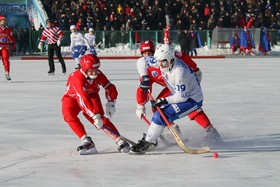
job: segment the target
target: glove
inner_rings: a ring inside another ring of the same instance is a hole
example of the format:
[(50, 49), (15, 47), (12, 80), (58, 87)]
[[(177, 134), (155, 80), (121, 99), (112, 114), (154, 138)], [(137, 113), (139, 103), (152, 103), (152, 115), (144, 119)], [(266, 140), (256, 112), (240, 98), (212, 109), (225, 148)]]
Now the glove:
[(57, 42), (57, 46), (60, 46), (61, 45), (61, 41), (60, 38)]
[(43, 43), (40, 42), (38, 46), (38, 48), (41, 52), (43, 49)]
[(110, 117), (111, 119), (113, 115), (116, 111), (115, 106), (115, 102), (109, 101), (108, 101), (105, 106), (106, 106), (106, 115)]
[(145, 117), (145, 110), (146, 110), (145, 106), (141, 105), (137, 105), (136, 113), (137, 117), (141, 119), (144, 114)]
[(200, 84), (200, 83), (202, 79), (202, 73), (198, 68), (198, 71), (194, 72), (195, 75), (197, 79), (199, 84)]
[(158, 107), (163, 108), (163, 105), (168, 104), (167, 100), (165, 98), (161, 98), (157, 100), (156, 101), (153, 105), (154, 107)]
[(14, 53), (16, 50), (16, 45), (12, 44), (14, 45), (11, 45), (11, 49)]
[(140, 88), (145, 92), (143, 93), (147, 93), (150, 87), (150, 82), (149, 81), (150, 79), (148, 75), (143, 75), (142, 78), (140, 85)]
[(94, 124), (97, 130), (101, 129), (103, 125), (103, 122), (101, 117), (100, 114), (96, 114), (91, 118), (94, 120)]

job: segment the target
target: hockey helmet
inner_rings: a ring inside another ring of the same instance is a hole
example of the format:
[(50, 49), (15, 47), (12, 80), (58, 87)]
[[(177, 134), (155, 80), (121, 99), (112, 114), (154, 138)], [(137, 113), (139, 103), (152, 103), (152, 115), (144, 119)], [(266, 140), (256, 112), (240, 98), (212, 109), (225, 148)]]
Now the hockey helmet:
[(52, 20), (48, 19), (46, 20), (46, 24), (51, 23), (51, 21)]
[(86, 73), (88, 69), (98, 69), (100, 66), (100, 61), (98, 57), (92, 54), (88, 54), (84, 55), (81, 59), (80, 63), (81, 67), (81, 70)]
[(70, 30), (77, 30), (76, 26), (75, 25), (71, 25), (70, 28)]
[(8, 19), (4, 16), (0, 15), (0, 20), (4, 20), (2, 19), (6, 20)]
[(166, 44), (162, 44), (157, 47), (156, 48), (154, 56), (158, 62), (158, 64), (162, 70), (170, 70), (170, 68), (172, 68), (174, 61), (175, 57), (174, 55), (174, 51), (171, 45)]
[(93, 28), (89, 28), (89, 32), (94, 32), (94, 29)]
[(154, 53), (155, 52), (155, 48), (154, 43), (150, 40), (145, 41), (141, 42), (140, 47), (140, 51), (142, 55), (144, 52), (150, 52)]

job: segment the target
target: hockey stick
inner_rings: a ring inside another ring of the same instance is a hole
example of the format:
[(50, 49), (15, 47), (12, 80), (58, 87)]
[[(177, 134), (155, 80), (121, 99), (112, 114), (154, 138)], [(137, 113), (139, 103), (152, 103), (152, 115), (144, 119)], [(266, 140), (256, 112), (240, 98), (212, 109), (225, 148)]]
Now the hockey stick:
[[(165, 139), (163, 135), (160, 135), (159, 137), (162, 142), (165, 146), (170, 146), (173, 144), (171, 143)], [(142, 115), (142, 118), (140, 119), (142, 119), (146, 122), (149, 127), (150, 125), (150, 121), (145, 117), (147, 116)]]
[[(172, 124), (172, 123), (169, 122), (160, 108), (161, 107), (156, 106), (156, 108), (159, 113), (167, 125), (168, 127), (175, 139), (180, 148), (185, 152), (191, 154), (199, 154), (206, 153), (210, 152), (210, 148), (209, 147), (205, 147), (194, 149), (186, 146), (176, 131)], [(149, 91), (148, 94), (148, 95), (151, 101), (155, 101), (153, 97)]]
[(103, 42), (100, 42), (97, 44), (92, 45), (95, 47), (99, 47), (102, 43)]
[[(73, 51), (69, 51), (62, 57), (64, 61), (64, 59), (70, 52), (71, 52)], [(60, 61), (59, 60), (55, 63), (59, 63)]]

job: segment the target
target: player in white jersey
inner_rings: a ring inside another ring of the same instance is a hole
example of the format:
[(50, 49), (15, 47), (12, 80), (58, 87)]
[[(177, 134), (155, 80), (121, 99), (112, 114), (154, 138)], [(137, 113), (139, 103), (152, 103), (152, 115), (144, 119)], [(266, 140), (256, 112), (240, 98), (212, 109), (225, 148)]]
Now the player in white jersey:
[(89, 48), (90, 53), (96, 56), (97, 56), (97, 54), (95, 49), (96, 41), (95, 43), (96, 35), (94, 34), (94, 30), (95, 29), (91, 28), (89, 29), (89, 33), (86, 33), (84, 36), (88, 43), (90, 47)]
[[(202, 108), (203, 96), (201, 88), (199, 83), (191, 68), (187, 65), (180, 59), (174, 56), (174, 51), (170, 45), (165, 44), (157, 47), (154, 56), (158, 62), (157, 63), (160, 68), (163, 78), (166, 84), (171, 92), (171, 95), (158, 99), (153, 105), (161, 108), (166, 117), (169, 121), (173, 121), (184, 117), (194, 111)], [(153, 116), (151, 124), (146, 135), (145, 139), (139, 140), (139, 143), (131, 147), (131, 152), (137, 152), (143, 153), (148, 150), (150, 145), (156, 143), (157, 138), (161, 135), (166, 125), (163, 119), (160, 115), (158, 111), (156, 111)], [(207, 134), (206, 138), (207, 142), (211, 142), (215, 143), (221, 141), (221, 138), (219, 134), (212, 124), (210, 124), (206, 129)]]
[(77, 29), (75, 25), (71, 25), (70, 28), (71, 33), (70, 37), (71, 41), (70, 48), (72, 52), (72, 56), (75, 61), (77, 66), (76, 67), (75, 69), (79, 69), (80, 67), (80, 60), (81, 58), (86, 52), (89, 47), (89, 45), (87, 41), (81, 33), (77, 31)]

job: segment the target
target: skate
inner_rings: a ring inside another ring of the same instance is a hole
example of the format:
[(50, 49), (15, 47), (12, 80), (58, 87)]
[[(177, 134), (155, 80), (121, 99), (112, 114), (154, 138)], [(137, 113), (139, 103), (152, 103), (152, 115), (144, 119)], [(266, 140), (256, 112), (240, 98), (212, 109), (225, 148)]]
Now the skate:
[(146, 134), (143, 134), (143, 138), (140, 140), (139, 140), (137, 144), (132, 146), (131, 149), (130, 154), (143, 154), (148, 151), (153, 149), (153, 148), (157, 146), (157, 143), (151, 143), (146, 141), (145, 138)]
[(132, 146), (131, 149), (132, 154), (144, 154), (150, 147), (151, 143), (148, 142), (142, 139), (140, 140), (139, 140), (137, 144)]
[(49, 70), (48, 73), (48, 75), (54, 75), (54, 71)]
[(91, 138), (92, 137), (86, 137), (83, 141), (84, 144), (78, 147), (77, 150), (80, 154), (81, 155), (95, 154), (98, 153), (97, 148), (96, 150), (95, 145)]
[(64, 74), (66, 74), (66, 69), (63, 69), (62, 72)]
[(119, 138), (116, 142), (117, 145), (119, 146), (118, 149), (120, 152), (127, 153), (130, 151), (130, 144), (123, 140), (124, 139)]
[(80, 64), (77, 64), (75, 68), (76, 69), (80, 69)]
[(7, 81), (11, 81), (11, 79), (9, 73), (5, 73), (5, 78), (6, 76)]
[[(150, 151), (156, 147), (158, 143), (158, 142), (156, 139), (156, 143), (151, 143), (147, 151)], [(147, 134), (143, 133), (143, 138), (141, 139), (145, 141), (146, 135)]]
[(207, 143), (215, 145), (214, 144), (222, 143), (223, 141), (220, 135), (216, 129), (212, 126), (206, 131), (207, 133), (208, 134), (204, 137), (204, 141)]

